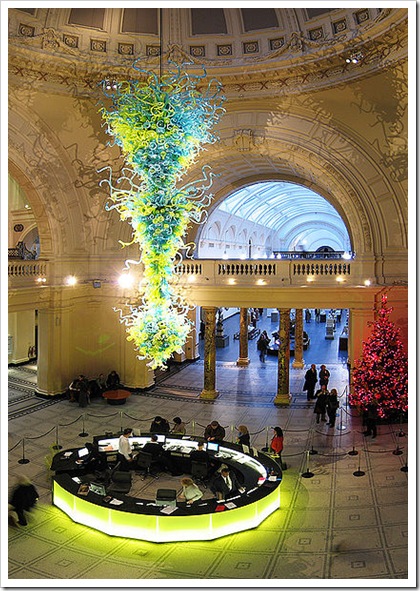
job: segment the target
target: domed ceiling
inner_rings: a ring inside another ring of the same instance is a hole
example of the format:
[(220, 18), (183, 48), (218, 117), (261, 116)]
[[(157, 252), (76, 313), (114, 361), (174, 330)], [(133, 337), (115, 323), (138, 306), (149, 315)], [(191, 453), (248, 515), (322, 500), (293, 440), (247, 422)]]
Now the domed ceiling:
[[(94, 76), (104, 75), (104, 67), (110, 73), (121, 74), (121, 67), (129, 67), (135, 58), (158, 59), (162, 48), (163, 60), (174, 58), (178, 62), (187, 60), (217, 70), (216, 74), (225, 85), (225, 92), (237, 89), (230, 77), (244, 74), (246, 64), (247, 85), (254, 83), (251, 78), (265, 74), (270, 83), (274, 85), (277, 73), (289, 77), (317, 70), (317, 84), (332, 84), (336, 78), (359, 76), (371, 67), (378, 68), (382, 59), (399, 59), (399, 45), (390, 43), (390, 30), (396, 39), (406, 35), (405, 26), (406, 8), (348, 7), (342, 8), (75, 8), (9, 8), (9, 62), (12, 66), (30, 52), (32, 60), (41, 60), (43, 56), (55, 62), (55, 73), (60, 71), (59, 62), (69, 77), (75, 72), (68, 69), (68, 60), (77, 57), (77, 75), (81, 72), (82, 67)], [(304, 81), (310, 85), (311, 79), (307, 77)], [(320, 72), (319, 67), (327, 68)]]

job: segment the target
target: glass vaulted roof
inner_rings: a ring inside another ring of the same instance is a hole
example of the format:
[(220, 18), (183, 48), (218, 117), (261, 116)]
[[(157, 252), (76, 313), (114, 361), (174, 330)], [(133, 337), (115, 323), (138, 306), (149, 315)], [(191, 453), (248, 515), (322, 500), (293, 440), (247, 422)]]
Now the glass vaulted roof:
[(347, 229), (339, 214), (329, 202), (311, 189), (298, 184), (282, 181), (271, 181), (258, 183), (240, 189), (225, 199), (212, 213), (208, 221), (209, 225), (217, 216), (217, 212), (221, 211), (233, 216), (270, 229), (282, 240), (286, 249), (292, 249), (304, 239), (305, 243), (311, 243), (315, 247), (322, 243), (333, 246), (336, 250), (339, 243), (344, 251), (350, 247), (350, 241)]

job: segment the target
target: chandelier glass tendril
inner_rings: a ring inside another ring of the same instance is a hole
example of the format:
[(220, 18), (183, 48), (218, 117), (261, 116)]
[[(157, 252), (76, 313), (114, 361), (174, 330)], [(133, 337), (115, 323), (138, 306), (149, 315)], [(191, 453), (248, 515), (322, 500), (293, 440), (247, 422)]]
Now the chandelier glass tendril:
[(139, 79), (113, 82), (106, 80), (101, 83), (106, 100), (102, 104), (100, 111), (106, 125), (106, 132), (114, 138), (114, 143), (120, 146), (126, 163), (118, 179), (113, 180), (110, 167), (100, 169), (109, 171), (109, 177), (100, 182), (109, 184), (110, 200), (105, 207), (109, 210), (116, 209), (121, 219), (133, 226), (132, 243), (138, 243), (140, 248), (140, 261), (127, 260), (125, 268), (129, 269), (131, 264), (144, 263), (143, 293), (139, 295), (139, 305), (128, 305), (128, 313), (119, 310), (121, 322), (125, 323), (129, 341), (133, 341), (140, 359), (149, 359), (151, 368), (164, 367), (172, 353), (181, 351), (191, 328), (191, 323), (187, 316), (189, 307), (177, 288), (175, 268), (182, 259), (180, 250), (186, 247), (184, 240), (189, 222), (203, 223), (206, 216), (206, 208), (213, 197), (205, 192), (211, 187), (213, 175), (208, 165), (202, 166), (202, 178), (180, 186), (180, 180), (194, 161), (205, 144), (214, 143), (217, 138), (211, 131), (224, 111), (220, 83), (216, 80), (206, 80), (205, 69), (198, 75), (189, 74), (170, 61), (168, 71), (158, 77), (154, 72), (138, 68), (138, 59), (132, 66), (140, 74)]

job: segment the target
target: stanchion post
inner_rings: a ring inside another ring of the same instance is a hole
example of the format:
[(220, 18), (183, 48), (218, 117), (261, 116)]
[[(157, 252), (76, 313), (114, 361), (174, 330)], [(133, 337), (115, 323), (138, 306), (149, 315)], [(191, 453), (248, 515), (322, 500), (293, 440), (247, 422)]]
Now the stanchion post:
[(309, 452), (310, 455), (314, 455), (318, 454), (318, 451), (314, 449), (313, 444), (314, 431), (312, 428), (312, 441), (311, 450)]
[(82, 421), (82, 431), (83, 432), (79, 433), (79, 437), (87, 437), (89, 435), (86, 431), (85, 433), (85, 414), (83, 414)]
[(123, 412), (121, 411), (119, 412), (120, 416), (120, 430), (121, 434), (123, 432), (122, 419)]
[(193, 436), (195, 436), (195, 422), (196, 421), (192, 420), (192, 426)]
[(267, 425), (266, 428), (266, 440), (265, 447), (262, 448), (262, 451), (266, 452), (269, 451), (268, 438), (268, 431), (269, 427)]
[(398, 435), (398, 437), (404, 437), (405, 435), (405, 433), (402, 428), (402, 413), (400, 413), (400, 429)]
[(310, 454), (309, 451), (306, 451), (306, 471), (300, 475), (304, 478), (312, 478), (314, 475), (314, 473), (310, 472), (309, 467), (309, 458)]
[(30, 460), (26, 458), (25, 457), (25, 440), (23, 437), (22, 442), (22, 458), (18, 460), (18, 463), (21, 464), (26, 464), (30, 462)]
[(360, 463), (360, 454), (359, 456), (358, 469), (354, 472), (353, 473), (354, 476), (359, 477), (364, 476), (365, 474), (365, 472), (361, 470)]
[(55, 445), (52, 446), (52, 449), (57, 450), (62, 449), (62, 447), (63, 446), (59, 445), (58, 438), (58, 426), (57, 424), (55, 428), (56, 430), (56, 441)]
[(395, 455), (402, 455), (403, 453), (403, 452), (399, 447), (399, 445), (397, 445), (396, 449), (392, 452), (394, 456)]
[(353, 447), (352, 451), (348, 452), (348, 455), (353, 456), (358, 455), (358, 451), (355, 448), (355, 436), (353, 433)]

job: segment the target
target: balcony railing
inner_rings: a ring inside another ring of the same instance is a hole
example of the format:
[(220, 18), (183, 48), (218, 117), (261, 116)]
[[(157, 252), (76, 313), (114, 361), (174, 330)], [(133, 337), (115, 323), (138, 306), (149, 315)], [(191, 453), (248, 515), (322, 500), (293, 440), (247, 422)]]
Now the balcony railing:
[[(360, 285), (368, 278), (374, 279), (373, 266), (354, 260), (313, 260), (281, 259), (272, 261), (268, 260), (246, 260), (234, 261), (206, 259), (199, 260), (184, 260), (174, 268), (180, 286), (184, 283), (207, 287), (229, 285), (248, 286), (293, 287), (307, 284), (323, 286), (332, 286), (340, 282), (344, 283), (349, 286)], [(9, 260), (8, 265), (9, 287), (29, 287), (34, 285), (64, 285), (64, 279), (48, 276), (52, 269), (48, 260), (36, 259), (38, 260)], [(87, 283), (89, 278), (83, 277), (78, 277), (79, 283)]]
[(8, 260), (8, 275), (9, 279), (24, 280), (32, 280), (39, 278), (44, 278), (47, 274), (48, 262), (40, 260)]

